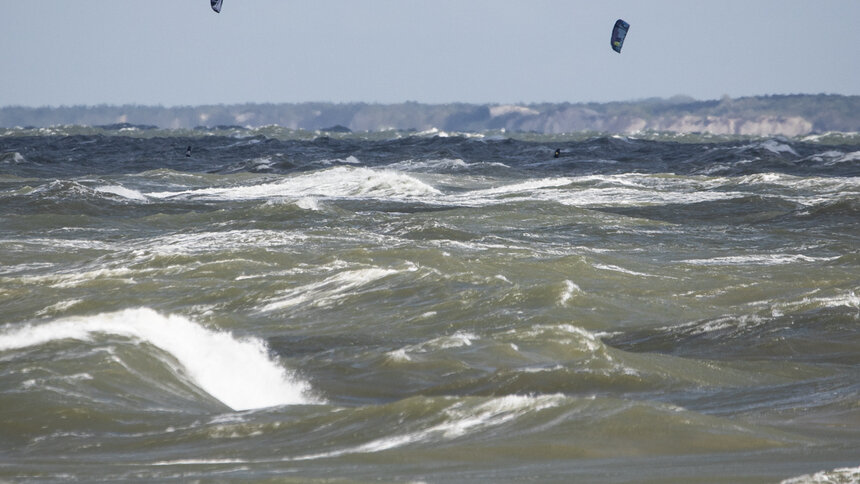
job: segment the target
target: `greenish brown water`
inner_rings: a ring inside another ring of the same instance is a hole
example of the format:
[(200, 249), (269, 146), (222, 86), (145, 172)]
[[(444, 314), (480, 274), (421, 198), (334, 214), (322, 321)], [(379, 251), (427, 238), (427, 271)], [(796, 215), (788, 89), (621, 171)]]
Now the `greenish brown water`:
[(857, 482), (860, 440), (860, 144), (851, 134), (804, 140), (695, 138), (546, 137), (385, 133), (329, 136), (274, 129), (188, 132), (55, 128), (51, 131), (4, 130), (0, 145), (0, 481), (157, 481), (220, 480), (308, 482), (733, 482)]

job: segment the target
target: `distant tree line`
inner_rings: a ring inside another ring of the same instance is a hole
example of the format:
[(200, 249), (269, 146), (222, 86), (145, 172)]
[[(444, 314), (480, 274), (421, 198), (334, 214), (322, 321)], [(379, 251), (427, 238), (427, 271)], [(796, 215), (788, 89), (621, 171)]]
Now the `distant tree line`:
[(123, 123), (172, 129), (192, 129), (196, 127), (276, 125), (293, 129), (318, 130), (336, 127), (357, 131), (441, 129), (451, 131), (476, 131), (501, 130), (552, 133), (592, 131), (625, 133), (643, 130), (708, 131), (774, 131), (766, 134), (782, 134), (793, 135), (828, 131), (860, 132), (860, 96), (820, 95), (775, 95), (700, 101), (688, 97), (658, 98), (627, 102), (595, 103), (548, 103), (523, 105), (427, 104), (412, 102), (392, 104), (344, 103), (248, 104), (186, 106), (171, 107), (131, 105), (116, 106), (0, 107), (0, 127), (44, 127), (60, 125), (102, 126)]

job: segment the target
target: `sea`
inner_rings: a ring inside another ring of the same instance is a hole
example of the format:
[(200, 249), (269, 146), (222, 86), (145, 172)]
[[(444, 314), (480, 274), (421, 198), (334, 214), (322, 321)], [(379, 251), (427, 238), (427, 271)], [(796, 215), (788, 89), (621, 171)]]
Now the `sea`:
[(0, 482), (573, 483), (860, 483), (860, 133), (830, 133), (794, 138), (658, 133), (631, 135), (387, 131), (360, 133), (229, 126), (176, 130), (126, 125), (0, 128)]

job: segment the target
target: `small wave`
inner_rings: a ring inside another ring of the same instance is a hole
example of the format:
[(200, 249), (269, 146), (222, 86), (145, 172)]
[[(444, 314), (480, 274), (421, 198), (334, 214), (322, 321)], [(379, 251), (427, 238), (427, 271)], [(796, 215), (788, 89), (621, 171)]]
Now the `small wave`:
[(421, 137), (435, 137), (446, 138), (450, 136), (447, 132), (440, 130), (434, 127), (414, 134), (414, 136)]
[(75, 181), (69, 180), (54, 180), (47, 184), (35, 188), (31, 193), (36, 196), (46, 199), (57, 199), (80, 198), (84, 199), (97, 197), (98, 195), (95, 191), (87, 186)]
[(850, 290), (843, 294), (838, 294), (830, 296), (821, 296), (819, 297), (807, 296), (797, 301), (786, 302), (778, 305), (781, 309), (803, 310), (807, 310), (819, 308), (844, 308), (860, 310), (860, 297), (854, 290)]
[(209, 330), (182, 316), (174, 315), (164, 316), (147, 307), (89, 316), (66, 318), (43, 324), (7, 330), (0, 334), (0, 351), (5, 351), (37, 346), (68, 339), (89, 341), (97, 333), (118, 335), (149, 343), (168, 353), (179, 362), (192, 381), (209, 394), (234, 410), (243, 410), (282, 405), (314, 403), (307, 395), (311, 387), (307, 383), (298, 379), (270, 357), (264, 344), (256, 338), (238, 339), (229, 333)]
[(825, 200), (806, 209), (795, 214), (799, 218), (803, 218), (813, 220), (820, 220), (826, 217), (842, 218), (855, 217), (860, 213), (860, 198), (848, 196), (844, 199), (830, 200)]
[(328, 166), (333, 165), (340, 165), (344, 164), (349, 165), (361, 165), (362, 163), (355, 155), (350, 155), (345, 158), (338, 158), (318, 160), (318, 164)]
[(438, 424), (413, 432), (383, 437), (360, 445), (324, 453), (310, 454), (284, 459), (290, 461), (295, 461), (331, 458), (352, 454), (380, 452), (413, 444), (434, 442), (451, 440), (486, 429), (500, 426), (526, 415), (561, 406), (568, 398), (560, 393), (551, 395), (529, 396), (512, 395), (479, 401), (475, 405), (471, 400), (453, 404), (444, 410), (445, 420)]
[(470, 346), (479, 338), (476, 334), (458, 331), (451, 335), (442, 336), (417, 344), (408, 346), (391, 351), (387, 353), (388, 358), (394, 361), (412, 361), (412, 355), (427, 353), (434, 351)]
[(219, 171), (223, 173), (236, 173), (246, 171), (252, 173), (265, 173), (270, 172), (277, 168), (288, 167), (291, 165), (284, 160), (282, 154), (278, 153), (270, 156), (265, 156), (239, 162), (226, 166)]
[(31, 191), (30, 195), (43, 200), (61, 201), (91, 202), (91, 203), (109, 201), (126, 203), (130, 201), (144, 202), (148, 200), (141, 192), (118, 185), (103, 185), (94, 187), (72, 180), (56, 180), (44, 185), (40, 186)]
[(759, 141), (744, 145), (735, 150), (739, 152), (760, 152), (765, 151), (773, 154), (780, 155), (786, 153), (799, 156), (792, 146), (783, 141), (775, 139), (767, 139), (769, 140)]
[(316, 211), (320, 211), (321, 209), (318, 199), (315, 197), (303, 197), (296, 202), (296, 205), (300, 208), (305, 210)]
[(61, 313), (78, 304), (84, 301), (80, 299), (72, 299), (68, 300), (62, 301), (47, 307), (37, 312), (37, 315), (45, 315), (52, 314)]
[[(325, 306), (330, 305), (352, 294), (355, 289), (400, 272), (399, 270), (375, 267), (341, 272), (324, 280), (286, 291), (260, 309), (264, 312), (278, 310), (294, 306), (310, 301), (317, 306)], [(411, 265), (406, 270), (410, 271), (418, 269)]]
[(141, 192), (118, 185), (112, 185), (108, 186), (95, 187), (95, 191), (99, 193), (106, 193), (132, 200), (141, 201), (146, 201), (146, 197)]
[(644, 273), (639, 272), (623, 268), (615, 265), (607, 264), (595, 264), (592, 266), (596, 269), (608, 271), (612, 272), (616, 272), (630, 275), (642, 277), (661, 277), (655, 275)]
[(788, 153), (798, 156), (798, 154), (790, 145), (773, 140), (768, 140), (761, 143), (756, 147), (759, 147), (765, 149), (775, 154)]
[[(605, 353), (605, 346), (597, 335), (583, 328), (569, 324), (560, 324), (558, 325), (538, 325), (532, 328), (520, 336), (537, 341), (552, 341), (559, 344), (571, 345), (590, 356), (596, 353)], [(519, 340), (522, 342), (526, 340)]]
[(455, 173), (470, 172), (478, 170), (491, 170), (510, 169), (509, 165), (499, 162), (467, 162), (459, 158), (442, 158), (440, 159), (416, 160), (407, 160), (387, 165), (387, 168), (400, 171), (411, 172), (448, 173)]
[(838, 159), (838, 163), (839, 162), (860, 161), (860, 151), (856, 151), (854, 152), (848, 153)]
[(573, 282), (569, 280), (564, 280), (564, 288), (561, 293), (558, 304), (561, 306), (566, 306), (569, 301), (573, 298), (575, 294), (581, 292), (581, 288)]
[(460, 158), (454, 159), (442, 158), (444, 159), (422, 160), (411, 160), (399, 162), (388, 166), (388, 168), (407, 171), (457, 171), (466, 169), (471, 165)]
[(0, 163), (13, 164), (22, 164), (27, 162), (23, 155), (18, 152), (7, 152), (3, 153), (0, 153)]

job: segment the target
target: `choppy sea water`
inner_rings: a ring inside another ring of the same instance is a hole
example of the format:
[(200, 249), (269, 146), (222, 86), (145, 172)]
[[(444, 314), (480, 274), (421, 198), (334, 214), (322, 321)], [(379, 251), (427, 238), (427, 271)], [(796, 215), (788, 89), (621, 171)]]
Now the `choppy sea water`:
[(417, 133), (336, 134), (292, 132), (276, 128), (163, 131), (121, 127), (0, 130), (0, 480), (19, 482), (79, 481), (474, 482), (858, 482), (860, 474), (860, 137), (836, 134), (806, 139), (728, 139), (698, 135), (638, 137)]

